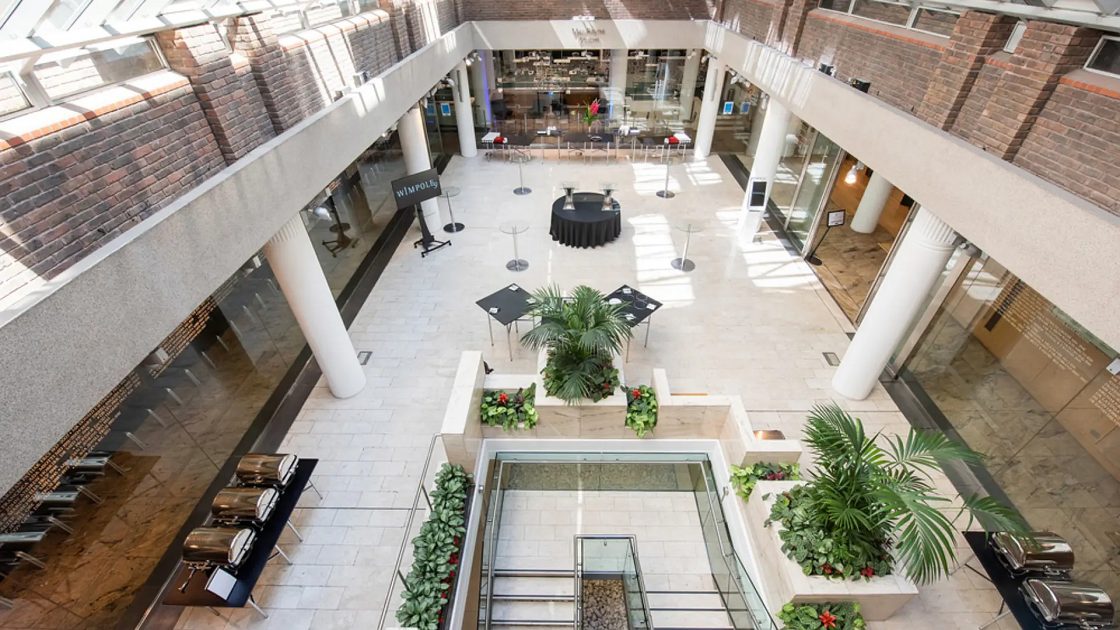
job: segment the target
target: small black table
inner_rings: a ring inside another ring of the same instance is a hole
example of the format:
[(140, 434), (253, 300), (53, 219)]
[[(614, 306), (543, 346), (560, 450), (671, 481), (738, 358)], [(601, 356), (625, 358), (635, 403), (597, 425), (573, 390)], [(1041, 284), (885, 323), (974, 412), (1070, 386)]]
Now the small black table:
[(569, 246), (584, 248), (603, 245), (616, 239), (621, 234), (621, 219), (620, 206), (617, 200), (612, 200), (613, 210), (603, 211), (604, 194), (600, 193), (579, 192), (572, 194), (575, 210), (564, 210), (565, 196), (555, 200), (552, 207), (550, 234), (554, 240)]
[[(623, 315), (632, 329), (645, 322), (646, 326), (646, 332), (643, 347), (648, 347), (649, 330), (653, 314), (662, 307), (662, 303), (627, 285), (623, 285), (606, 297), (609, 304), (616, 299), (620, 301), (623, 308)], [(630, 343), (628, 339), (625, 360), (628, 361)]]
[(185, 592), (178, 589), (190, 574), (187, 568), (182, 568), (171, 585), (172, 591), (164, 597), (163, 604), (174, 606), (205, 606), (213, 608), (240, 608), (248, 604), (264, 617), (269, 617), (253, 600), (252, 591), (267, 563), (273, 556), (273, 549), (280, 550), (276, 545), (291, 516), (301, 495), (310, 484), (310, 478), (318, 463), (318, 459), (300, 459), (288, 485), (280, 495), (270, 517), (258, 535), (249, 554), (234, 573), (235, 583), (227, 598), (223, 598), (205, 588), (214, 570), (198, 572), (189, 579)]
[(981, 574), (965, 562), (961, 566), (975, 572), (990, 581), (997, 590), (1006, 607), (1006, 614), (1002, 607), (998, 616), (983, 627), (991, 624), (1008, 614), (1012, 615), (1024, 630), (1043, 630), (1044, 626), (1031, 610), (1020, 590), (1020, 586), (1029, 576), (1017, 576), (1010, 573), (999, 560), (989, 543), (990, 533), (981, 531), (967, 531), (962, 533), (971, 548), (975, 558), (981, 565), (987, 575)]
[(516, 323), (526, 319), (525, 317), (531, 309), (530, 301), (531, 295), (516, 284), (512, 284), (477, 301), (477, 305), (488, 313), (488, 325), (492, 347), (494, 343), (491, 319), (496, 320), (505, 327), (510, 360), (512, 361), (512, 344), (510, 336), (511, 328), (516, 328)]

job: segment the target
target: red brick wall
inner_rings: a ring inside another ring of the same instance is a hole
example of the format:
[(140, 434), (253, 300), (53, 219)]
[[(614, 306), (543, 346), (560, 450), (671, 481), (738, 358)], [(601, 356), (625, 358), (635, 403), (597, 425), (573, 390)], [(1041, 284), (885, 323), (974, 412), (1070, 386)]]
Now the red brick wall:
[(1027, 134), (1014, 158), (1014, 163), (1120, 216), (1120, 80), (1112, 80), (1081, 71), (1062, 78)]
[(275, 135), (262, 99), (246, 59), (240, 55), (231, 55), (214, 24), (209, 23), (182, 29), (158, 33), (156, 39), (170, 67), (188, 78), (200, 103), (226, 161), (232, 163)]
[(721, 22), (728, 27), (748, 37), (764, 43), (775, 43), (780, 37), (783, 8), (782, 4), (769, 2), (762, 0), (726, 0), (723, 7)]
[(818, 9), (809, 12), (797, 52), (797, 56), (836, 65), (836, 76), (843, 80), (858, 78), (872, 83), (869, 93), (904, 111), (914, 112), (922, 101), (933, 73), (948, 43), (947, 39)]
[(537, 20), (552, 19), (561, 20), (583, 15), (606, 19), (712, 19), (718, 6), (718, 0), (518, 0), (514, 2), (500, 2), (493, 0), (461, 0), (462, 20)]
[(163, 72), (158, 89), (140, 93), (126, 86), (108, 88), (64, 105), (0, 123), (0, 191), (5, 202), (0, 213), (0, 299), (56, 275), (226, 166), (198, 101), (186, 79)]
[(980, 69), (975, 80), (962, 105), (959, 114), (953, 122), (951, 132), (965, 139), (971, 138), (981, 117), (999, 82), (999, 77), (1008, 67), (1007, 61), (1011, 55), (1000, 52), (987, 59), (985, 63)]

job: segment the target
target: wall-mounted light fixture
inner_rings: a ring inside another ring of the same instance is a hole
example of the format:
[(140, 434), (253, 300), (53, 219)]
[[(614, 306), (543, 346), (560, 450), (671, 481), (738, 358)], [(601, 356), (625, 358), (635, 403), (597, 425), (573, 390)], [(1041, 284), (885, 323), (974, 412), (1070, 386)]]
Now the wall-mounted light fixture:
[(861, 80), (856, 78), (849, 79), (849, 85), (854, 88), (862, 92), (867, 93), (869, 92), (870, 82)]
[(835, 66), (830, 64), (820, 63), (818, 69), (821, 72), (829, 76), (835, 76)]

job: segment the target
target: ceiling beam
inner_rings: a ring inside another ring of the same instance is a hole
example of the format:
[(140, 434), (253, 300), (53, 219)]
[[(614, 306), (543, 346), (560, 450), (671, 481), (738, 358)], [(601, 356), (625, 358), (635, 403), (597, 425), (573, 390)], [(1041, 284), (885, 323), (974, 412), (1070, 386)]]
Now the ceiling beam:
[[(1087, 11), (1026, 5), (1002, 0), (941, 0), (946, 4), (952, 7), (971, 9), (1025, 18), (1057, 22), (1080, 26), (1087, 26), (1102, 30), (1120, 33), (1120, 17), (1116, 16), (1114, 9), (1112, 14), (1100, 14)], [(1108, 4), (1120, 4), (1120, 0), (1094, 0), (1100, 7), (1102, 2)]]

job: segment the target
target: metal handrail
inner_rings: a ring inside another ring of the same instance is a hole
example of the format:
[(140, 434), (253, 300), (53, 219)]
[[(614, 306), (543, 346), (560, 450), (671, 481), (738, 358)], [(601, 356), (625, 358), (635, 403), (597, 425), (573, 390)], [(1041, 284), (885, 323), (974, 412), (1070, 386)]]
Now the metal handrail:
[[(739, 575), (746, 578), (747, 582), (765, 611), (770, 628), (778, 628), (772, 616), (766, 608), (759, 589), (745, 569), (746, 565), (737, 554), (729, 542), (725, 548), (719, 526), (715, 527), (716, 539), (724, 562), (729, 572), (729, 576), (743, 600), (748, 605), (747, 612), (752, 618), (756, 628), (761, 625), (754, 612), (750, 608), (748, 598), (743, 586), (734, 576)], [(702, 468), (701, 472), (704, 482), (705, 490), (714, 520), (717, 513), (712, 498), (715, 494), (709, 482), (708, 474)], [(738, 565), (733, 567), (729, 562), (729, 557)], [(743, 572), (737, 571), (739, 565), (745, 568)], [(720, 507), (718, 514), (722, 514), (722, 507)]]
[(402, 584), (407, 587), (404, 578), (400, 576), (400, 571), (407, 546), (411, 542), (409, 536), (419, 504), (421, 495), (426, 496), (425, 487), (425, 478), (429, 468), (436, 441), (441, 435), (437, 433), (432, 436), (413, 501), (404, 531), (404, 539), (401, 544), (393, 571), (394, 576), (389, 585), (382, 608), (378, 628), (383, 629), (392, 599), (393, 589), (397, 579), (400, 578)]
[(573, 546), (575, 558), (574, 577), (575, 582), (574, 613), (574, 627), (579, 630), (581, 620), (581, 595), (583, 567), (582, 558), (583, 540), (627, 540), (630, 551), (630, 555), (634, 563), (635, 577), (637, 581), (643, 609), (643, 613), (648, 624), (652, 629), (652, 613), (650, 609), (638, 552), (636, 536), (625, 534), (576, 534), (573, 538)]
[(504, 491), (502, 487), (502, 479), (504, 475), (505, 462), (499, 461), (497, 465), (496, 472), (488, 506), (489, 510), (493, 510), (494, 517), (493, 522), (486, 523), (483, 534), (484, 538), (493, 537), (489, 540), (483, 540), (484, 550), (488, 551), (490, 555), (487, 567), (486, 596), (484, 630), (490, 630), (491, 625), (494, 589), (494, 575), (497, 555), (496, 549), (500, 526), (502, 506)]

